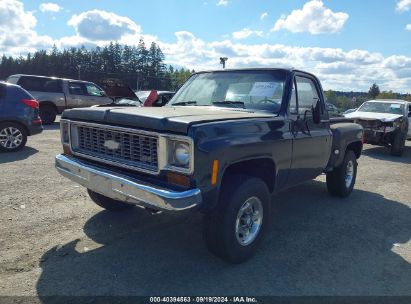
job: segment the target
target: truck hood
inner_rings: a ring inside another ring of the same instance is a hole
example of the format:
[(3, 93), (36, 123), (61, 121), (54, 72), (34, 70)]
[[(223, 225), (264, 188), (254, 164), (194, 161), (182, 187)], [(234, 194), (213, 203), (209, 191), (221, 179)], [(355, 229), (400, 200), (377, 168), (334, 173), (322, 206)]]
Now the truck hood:
[(187, 134), (189, 127), (195, 124), (218, 121), (258, 118), (264, 118), (273, 117), (272, 113), (256, 112), (252, 111), (217, 107), (185, 106), (179, 106), (175, 107), (140, 107), (126, 108), (122, 107), (90, 108), (78, 108), (64, 111), (62, 115), (62, 119), (67, 119), (74, 120), (138, 128), (149, 130), (153, 130)]
[(379, 120), (383, 122), (389, 122), (393, 121), (398, 118), (402, 117), (404, 115), (396, 114), (384, 113), (364, 112), (358, 112), (357, 111), (343, 115), (347, 118), (355, 119), (370, 120)]

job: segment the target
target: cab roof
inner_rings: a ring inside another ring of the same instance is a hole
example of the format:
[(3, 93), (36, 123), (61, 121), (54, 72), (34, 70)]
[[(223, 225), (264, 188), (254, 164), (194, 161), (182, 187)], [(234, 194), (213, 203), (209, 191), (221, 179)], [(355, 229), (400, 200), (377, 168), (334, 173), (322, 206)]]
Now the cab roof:
[(376, 99), (374, 100), (370, 100), (367, 102), (376, 102), (385, 103), (383, 102), (388, 103), (386, 102), (395, 103), (404, 104), (408, 102), (406, 100), (394, 99)]
[(91, 81), (78, 80), (74, 79), (63, 78), (54, 76), (46, 76), (40, 75), (22, 74), (15, 74), (8, 76), (7, 79), (13, 77), (28, 77), (45, 78), (58, 79), (72, 81), (78, 82), (91, 83)]

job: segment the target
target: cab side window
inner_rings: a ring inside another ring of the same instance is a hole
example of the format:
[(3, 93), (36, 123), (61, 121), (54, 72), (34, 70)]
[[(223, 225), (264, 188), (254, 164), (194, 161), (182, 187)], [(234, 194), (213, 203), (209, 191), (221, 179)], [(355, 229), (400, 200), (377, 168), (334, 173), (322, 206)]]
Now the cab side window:
[(85, 86), (87, 94), (87, 95), (91, 96), (95, 96), (100, 97), (104, 96), (104, 91), (95, 85), (90, 83), (86, 83)]
[(309, 78), (301, 77), (296, 75), (297, 94), (298, 98), (298, 115), (304, 115), (308, 110), (307, 115), (311, 115), (311, 110), (313, 103), (317, 100), (319, 100), (319, 96), (315, 85), (313, 81)]
[(87, 93), (86, 89), (84, 85), (84, 83), (70, 82), (69, 83), (69, 93), (75, 95), (87, 95)]
[(61, 80), (57, 79), (42, 77), (41, 77), (22, 76), (17, 83), (19, 85), (25, 89), (29, 91), (49, 92), (52, 93), (62, 93), (62, 84)]

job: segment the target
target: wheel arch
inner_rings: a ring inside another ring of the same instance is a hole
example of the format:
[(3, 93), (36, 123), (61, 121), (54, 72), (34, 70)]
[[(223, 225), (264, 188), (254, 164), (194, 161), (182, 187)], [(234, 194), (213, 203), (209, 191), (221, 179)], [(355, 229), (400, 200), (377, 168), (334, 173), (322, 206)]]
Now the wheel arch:
[[(224, 169), (221, 180), (221, 186), (224, 185), (224, 182), (227, 177), (234, 174), (241, 175), (245, 175), (254, 177), (259, 178), (264, 181), (268, 188), (271, 193), (275, 191), (276, 171), (276, 166), (274, 162), (271, 158), (256, 158), (258, 159), (243, 160), (232, 163)], [(220, 192), (221, 188), (220, 186)]]
[(58, 110), (56, 105), (51, 101), (45, 100), (47, 101), (40, 101), (39, 104), (40, 108), (45, 106), (49, 106), (53, 108), (56, 112), (57, 115), (58, 111)]
[(346, 153), (350, 150), (351, 150), (355, 153), (357, 160), (361, 155), (363, 147), (363, 145), (361, 141), (355, 141), (357, 142), (353, 142), (347, 145), (345, 153)]
[(28, 137), (30, 134), (31, 136), (29, 128), (23, 123), (20, 121), (19, 120), (7, 119), (8, 120), (4, 120), (0, 121), (0, 125), (6, 123), (12, 123), (17, 124), (21, 126), (22, 126), (25, 131)]

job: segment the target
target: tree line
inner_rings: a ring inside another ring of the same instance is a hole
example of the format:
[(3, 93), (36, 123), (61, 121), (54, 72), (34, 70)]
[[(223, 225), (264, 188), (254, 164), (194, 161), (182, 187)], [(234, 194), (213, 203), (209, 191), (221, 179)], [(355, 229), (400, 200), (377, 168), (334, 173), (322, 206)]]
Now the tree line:
[(380, 91), (379, 86), (375, 83), (370, 87), (368, 92), (345, 92), (329, 90), (325, 91), (325, 95), (328, 102), (334, 105), (343, 112), (348, 109), (357, 108), (364, 102), (368, 100), (379, 99), (399, 99), (411, 101), (411, 94), (402, 94), (393, 92), (392, 90), (388, 91)]
[(74, 79), (80, 79), (99, 83), (108, 78), (113, 78), (118, 79), (127, 84), (134, 89), (142, 90), (147, 89), (170, 90), (174, 90), (182, 84), (194, 72), (183, 68), (178, 69), (164, 64), (165, 57), (160, 47), (154, 41), (148, 48), (142, 38), (136, 46), (121, 45), (117, 43), (111, 43), (104, 47), (96, 47), (91, 49), (87, 49), (83, 46), (79, 48), (72, 47), (72, 48), (61, 50), (54, 46), (51, 51), (41, 50), (17, 58), (3, 55), (0, 61), (0, 79), (4, 79), (13, 74), (27, 74), (60, 77)]
[[(83, 46), (79, 48), (72, 47), (68, 49), (60, 50), (55, 46), (50, 51), (40, 50), (17, 58), (3, 55), (0, 60), (0, 79), (4, 79), (13, 74), (27, 74), (51, 76), (92, 81), (98, 84), (104, 80), (110, 78), (118, 79), (127, 84), (133, 89), (142, 90), (150, 89), (167, 90), (174, 90), (183, 84), (194, 71), (182, 68), (177, 69), (164, 63), (165, 57), (160, 47), (154, 41), (148, 48), (142, 38), (136, 46), (121, 45), (113, 42), (106, 46), (88, 49)], [(367, 92), (345, 92), (330, 90), (325, 91), (327, 101), (341, 110), (359, 107), (364, 101), (378, 98), (383, 99), (402, 99), (411, 100), (411, 94), (401, 94), (390, 91), (380, 91), (378, 85), (374, 83)]]

